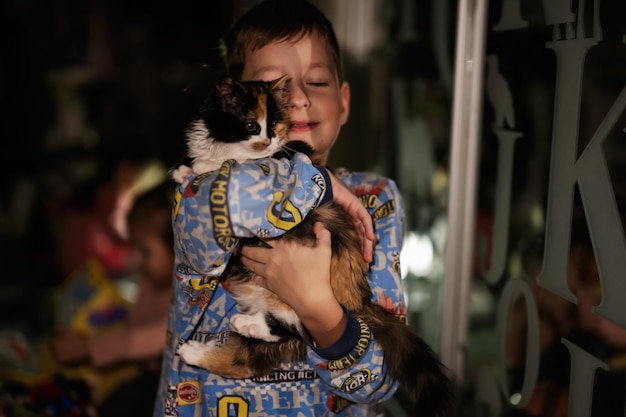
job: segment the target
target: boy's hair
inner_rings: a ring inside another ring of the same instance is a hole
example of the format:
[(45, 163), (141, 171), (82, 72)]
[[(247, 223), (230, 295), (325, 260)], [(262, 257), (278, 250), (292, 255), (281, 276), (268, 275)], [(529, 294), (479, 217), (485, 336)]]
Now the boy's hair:
[(247, 55), (275, 41), (286, 41), (297, 42), (305, 36), (314, 33), (319, 34), (325, 42), (338, 75), (341, 81), (342, 73), (339, 45), (332, 24), (320, 10), (305, 0), (266, 0), (252, 8), (240, 17), (225, 35), (223, 41), (225, 64), (231, 76), (240, 80)]
[(129, 228), (141, 224), (147, 226), (158, 234), (163, 241), (173, 248), (174, 241), (172, 224), (171, 223), (171, 215), (175, 186), (174, 182), (166, 181), (145, 192), (137, 197), (132, 207), (127, 216)]

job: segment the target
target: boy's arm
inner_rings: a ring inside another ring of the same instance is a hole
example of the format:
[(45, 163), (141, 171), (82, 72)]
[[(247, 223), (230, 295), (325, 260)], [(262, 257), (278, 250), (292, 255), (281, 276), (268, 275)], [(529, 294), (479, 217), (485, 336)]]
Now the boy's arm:
[[(393, 395), (398, 386), (398, 382), (388, 377), (385, 372), (382, 349), (373, 336), (368, 326), (348, 313), (348, 322), (340, 341), (326, 349), (317, 349), (313, 347), (308, 349), (308, 360), (316, 369), (321, 378), (336, 395), (357, 403), (367, 403), (384, 401)], [(404, 216), (401, 199), (396, 186), (392, 181), (378, 177), (379, 181), (355, 188), (355, 192), (367, 206), (373, 217), (375, 223), (377, 242), (369, 278), (372, 289), (372, 299), (403, 319), (406, 313), (399, 262), (404, 230)]]
[(333, 198), (328, 175), (325, 169), (317, 169), (304, 154), (296, 154), (291, 160), (283, 159), (278, 160), (269, 158), (242, 163), (228, 162), (215, 171), (195, 177), (178, 189), (173, 215), (174, 230), (177, 241), (175, 247), (180, 259), (185, 259), (187, 264), (197, 272), (206, 275), (219, 275), (236, 246), (240, 238), (256, 236), (262, 238), (276, 237), (298, 224), (310, 210)]

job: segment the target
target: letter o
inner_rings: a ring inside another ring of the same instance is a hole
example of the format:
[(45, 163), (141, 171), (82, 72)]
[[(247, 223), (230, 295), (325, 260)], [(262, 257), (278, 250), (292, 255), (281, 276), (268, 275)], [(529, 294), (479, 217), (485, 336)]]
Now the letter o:
[(218, 228), (227, 228), (229, 225), (229, 220), (226, 216), (222, 215), (218, 215), (214, 216), (213, 221), (214, 225)]
[[(537, 381), (540, 359), (539, 330), (539, 319), (537, 307), (533, 294), (527, 283), (520, 279), (514, 278), (508, 281), (502, 293), (498, 306), (497, 312), (496, 335), (498, 343), (497, 362), (496, 370), (501, 391), (510, 405), (519, 409), (527, 405), (531, 397)], [(510, 403), (511, 395), (507, 385), (505, 356), (506, 352), (506, 330), (509, 316), (516, 300), (520, 295), (524, 298), (527, 314), (527, 328), (526, 357), (524, 371), (524, 380), (520, 394), (520, 401), (516, 404)]]
[[(247, 401), (243, 398), (238, 396), (225, 396), (218, 399), (218, 417), (231, 417), (232, 415), (230, 412), (232, 408), (236, 409), (236, 417), (248, 417), (248, 412), (249, 406)], [(230, 405), (233, 405), (231, 408)]]
[(210, 202), (213, 204), (225, 204), (226, 200), (226, 194), (222, 192), (215, 192), (215, 191), (211, 193), (210, 198)]

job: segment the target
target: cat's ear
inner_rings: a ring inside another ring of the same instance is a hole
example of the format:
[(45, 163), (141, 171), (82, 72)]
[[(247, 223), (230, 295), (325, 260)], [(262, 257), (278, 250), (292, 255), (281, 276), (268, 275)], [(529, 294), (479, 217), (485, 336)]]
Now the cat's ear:
[(234, 81), (231, 77), (227, 76), (223, 76), (217, 81), (216, 86), (216, 90), (219, 96), (222, 96), (231, 95), (233, 90), (233, 81)]
[(218, 80), (216, 87), (216, 91), (218, 96), (218, 101), (220, 108), (224, 111), (228, 111), (233, 108), (237, 107), (239, 103), (239, 94), (237, 94), (238, 89), (241, 89), (241, 86), (233, 78), (228, 76), (224, 76)]
[(271, 88), (284, 89), (288, 88), (288, 85), (291, 80), (290, 76), (288, 75), (283, 75), (283, 76), (275, 80), (271, 81)]
[(289, 83), (291, 82), (291, 78), (287, 75), (283, 75), (283, 76), (271, 82), (270, 86), (273, 93), (275, 97), (278, 102), (282, 107), (286, 107), (289, 102)]

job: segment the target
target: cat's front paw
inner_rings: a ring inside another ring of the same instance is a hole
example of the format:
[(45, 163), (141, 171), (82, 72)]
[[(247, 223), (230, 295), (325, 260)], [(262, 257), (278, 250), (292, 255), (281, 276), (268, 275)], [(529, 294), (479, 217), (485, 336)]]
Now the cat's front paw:
[(272, 334), (263, 314), (257, 313), (253, 315), (235, 314), (231, 319), (231, 328), (236, 332), (246, 337), (260, 339), (269, 342), (275, 342), (281, 339), (277, 336)]
[(183, 182), (187, 180), (187, 178), (193, 174), (193, 171), (191, 167), (184, 165), (179, 165), (179, 167), (172, 171), (172, 177), (178, 184), (182, 184)]
[(189, 340), (180, 347), (178, 351), (179, 355), (187, 364), (197, 366), (201, 366), (206, 351), (212, 348), (211, 344), (215, 344), (215, 341), (211, 341), (207, 343), (203, 343), (193, 340)]

